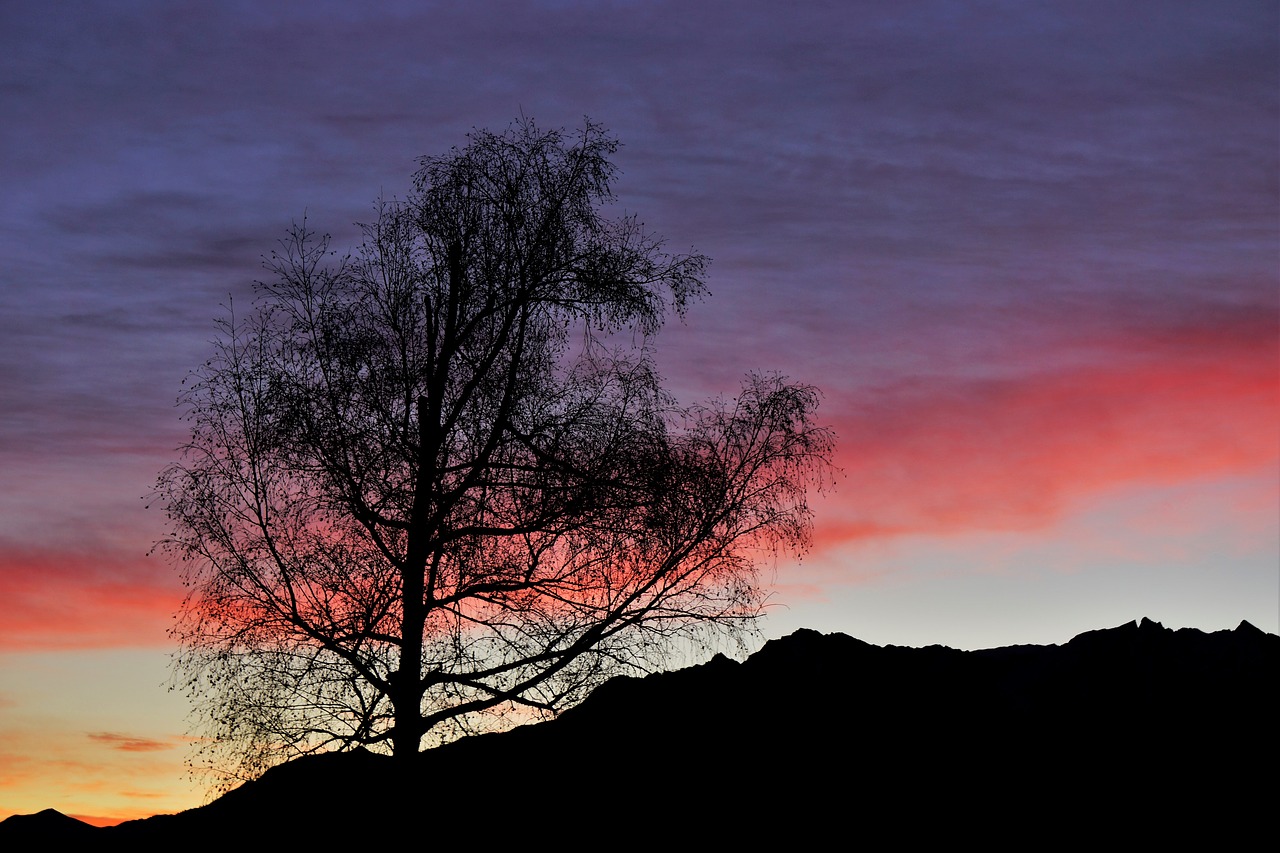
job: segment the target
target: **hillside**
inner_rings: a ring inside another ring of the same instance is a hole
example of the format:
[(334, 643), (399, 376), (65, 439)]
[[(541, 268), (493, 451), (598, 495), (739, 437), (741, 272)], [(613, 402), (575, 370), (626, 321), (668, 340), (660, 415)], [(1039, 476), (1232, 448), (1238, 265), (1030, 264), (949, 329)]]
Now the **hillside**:
[(199, 809), (98, 830), (51, 812), (0, 823), (0, 841), (74, 836), (96, 844), (222, 848), (240, 843), (357, 841), (380, 847), (408, 832), (428, 846), (465, 843), (486, 848), (529, 842), (560, 847), (611, 846), (632, 835), (642, 842), (825, 843), (834, 834), (883, 843), (972, 838), (1007, 846), (1103, 836), (1132, 842), (1247, 839), (1252, 828), (1267, 825), (1274, 808), (1278, 751), (1276, 677), (1280, 669), (1280, 638), (1243, 623), (1233, 631), (1170, 630), (1146, 619), (1107, 630), (1087, 632), (1060, 646), (1019, 646), (969, 652), (942, 647), (876, 647), (845, 635), (802, 631), (772, 642), (741, 664), (720, 656), (703, 665), (648, 677), (614, 679), (555, 721), (467, 740), (425, 753), (407, 774), (386, 758), (362, 752), (318, 756), (291, 762)]

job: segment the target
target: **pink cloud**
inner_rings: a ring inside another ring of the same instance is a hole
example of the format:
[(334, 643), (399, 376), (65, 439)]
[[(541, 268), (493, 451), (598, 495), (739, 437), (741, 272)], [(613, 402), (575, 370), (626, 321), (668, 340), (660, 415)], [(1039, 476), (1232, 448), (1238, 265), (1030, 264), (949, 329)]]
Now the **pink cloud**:
[(0, 550), (0, 651), (20, 651), (168, 645), (167, 630), (182, 599), (182, 587), (161, 560), (140, 556), (133, 560), (113, 553), (89, 554), (82, 551), (8, 547)]
[(1207, 346), (1203, 330), (1185, 348), (1137, 344), (1108, 364), (1087, 364), (1002, 379), (921, 379), (882, 389), (862, 404), (853, 400), (835, 426), (839, 436), (839, 462), (846, 475), (834, 500), (826, 502), (819, 518), (819, 545), (882, 539), (904, 534), (1039, 529), (1094, 497), (1131, 485), (1174, 485), (1202, 478), (1254, 472), (1280, 459), (1280, 385), (1274, 340), (1263, 335)]

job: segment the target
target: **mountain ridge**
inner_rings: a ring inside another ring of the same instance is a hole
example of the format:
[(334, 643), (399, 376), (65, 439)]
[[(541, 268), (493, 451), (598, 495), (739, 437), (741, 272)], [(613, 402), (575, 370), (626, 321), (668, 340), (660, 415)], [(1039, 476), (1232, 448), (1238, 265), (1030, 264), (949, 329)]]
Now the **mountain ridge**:
[[(877, 646), (844, 634), (800, 629), (739, 662), (721, 655), (686, 669), (611, 680), (553, 721), (465, 739), (423, 753), (408, 771), (388, 758), (361, 751), (313, 756), (289, 762), (199, 808), (98, 829), (50, 811), (0, 822), (0, 838), (86, 837), (108, 843), (204, 842), (221, 847), (236, 827), (254, 826), (259, 837), (324, 841), (367, 833), (370, 826), (405, 829), (442, 814), (453, 828), (507, 825), (509, 834), (541, 825), (523, 812), (546, 810), (571, 837), (600, 838), (633, 819), (643, 791), (667, 800), (691, 796), (702, 816), (738, 813), (756, 795), (743, 784), (754, 779), (765, 794), (746, 822), (700, 819), (682, 830), (687, 838), (785, 841), (838, 829), (847, 819), (878, 832), (912, 826), (913, 837), (942, 838), (945, 827), (993, 835), (1025, 825), (1057, 826), (1067, 834), (1104, 822), (1121, 836), (1148, 842), (1163, 831), (1144, 817), (1152, 807), (1176, 816), (1167, 838), (1219, 837), (1270, 813), (1275, 787), (1251, 782), (1278, 766), (1274, 677), (1280, 669), (1280, 639), (1243, 620), (1235, 630), (1170, 629), (1145, 617), (1114, 628), (1087, 631), (1060, 645), (1019, 645), (967, 651), (941, 646)], [(974, 820), (997, 805), (1006, 818), (995, 827)], [(358, 790), (378, 809), (362, 818), (359, 797), (340, 792)], [(514, 812), (510, 800), (539, 794)], [(310, 816), (282, 827), (280, 816)], [(1027, 841), (1019, 829), (1003, 839)]]

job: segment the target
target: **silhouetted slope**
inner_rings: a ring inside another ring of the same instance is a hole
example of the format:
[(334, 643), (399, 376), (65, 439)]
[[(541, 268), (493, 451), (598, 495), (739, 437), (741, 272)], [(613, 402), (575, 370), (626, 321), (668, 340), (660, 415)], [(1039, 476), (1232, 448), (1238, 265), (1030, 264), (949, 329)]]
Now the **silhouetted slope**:
[(716, 840), (749, 843), (833, 843), (833, 835), (879, 845), (966, 838), (1000, 846), (1040, 846), (1056, 840), (1203, 841), (1217, 844), (1272, 822), (1277, 757), (1275, 676), (1280, 669), (1280, 638), (1243, 623), (1234, 631), (1170, 630), (1146, 619), (1109, 630), (1088, 632), (1061, 646), (1020, 646), (969, 652), (940, 647), (876, 647), (844, 635), (802, 631), (770, 643), (742, 664), (719, 656), (704, 665), (643, 678), (615, 678), (555, 721), (467, 740), (425, 753), (407, 772), (384, 757), (361, 752), (312, 757), (287, 764), (199, 809), (97, 831), (106, 842), (226, 845), (236, 839), (323, 842), (382, 839), (411, 832), (426, 845), (467, 843), (488, 848), (527, 841), (556, 847), (627, 846)]
[(36, 838), (61, 841), (93, 840), (99, 837), (96, 827), (50, 808), (31, 815), (13, 815), (0, 823), (0, 839), (7, 840), (14, 838)]

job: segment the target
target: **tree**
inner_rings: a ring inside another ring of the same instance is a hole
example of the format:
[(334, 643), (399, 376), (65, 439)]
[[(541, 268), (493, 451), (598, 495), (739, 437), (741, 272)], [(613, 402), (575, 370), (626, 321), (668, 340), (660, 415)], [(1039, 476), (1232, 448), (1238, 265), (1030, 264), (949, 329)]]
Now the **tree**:
[(380, 203), (359, 247), (342, 259), (304, 225), (295, 227), (270, 259), (250, 316), (223, 319), (213, 357), (183, 383), (192, 434), (178, 461), (160, 474), (155, 494), (170, 522), (162, 546), (175, 557), (189, 591), (176, 626), (175, 680), (194, 698), (206, 724), (207, 761), (244, 778), (296, 754), (362, 745), (408, 757), (428, 744), (556, 712), (613, 674), (662, 666), (677, 640), (747, 632), (762, 606), (756, 565), (778, 547), (801, 550), (811, 531), (806, 488), (825, 480), (832, 435), (814, 422), (817, 391), (773, 376), (749, 376), (738, 398), (681, 410), (661, 386), (650, 344), (670, 307), (680, 314), (704, 292), (705, 256), (668, 254), (634, 217), (605, 219), (617, 143), (593, 122), (574, 134), (541, 131), (524, 120), (503, 133), (477, 132), (446, 156), (423, 158), (407, 199)]

